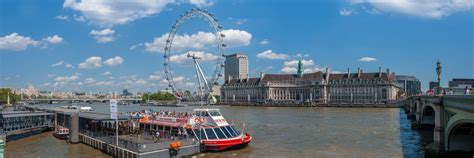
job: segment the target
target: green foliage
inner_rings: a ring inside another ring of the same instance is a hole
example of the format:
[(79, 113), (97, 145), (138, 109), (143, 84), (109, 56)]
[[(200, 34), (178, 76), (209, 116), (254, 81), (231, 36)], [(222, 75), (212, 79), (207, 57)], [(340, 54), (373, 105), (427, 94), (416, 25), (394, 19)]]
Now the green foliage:
[(10, 103), (12, 104), (21, 100), (20, 95), (16, 94), (14, 94), (10, 91), (12, 90), (8, 88), (0, 88), (0, 103), (5, 104), (7, 103), (8, 95), (10, 96)]
[(220, 103), (220, 99), (221, 100), (219, 95), (214, 95), (215, 99), (216, 97), (217, 103)]
[(176, 100), (176, 98), (173, 94), (165, 92), (159, 92), (157, 93), (149, 94), (147, 93), (143, 94), (142, 99), (143, 100), (150, 100), (161, 101), (165, 101)]

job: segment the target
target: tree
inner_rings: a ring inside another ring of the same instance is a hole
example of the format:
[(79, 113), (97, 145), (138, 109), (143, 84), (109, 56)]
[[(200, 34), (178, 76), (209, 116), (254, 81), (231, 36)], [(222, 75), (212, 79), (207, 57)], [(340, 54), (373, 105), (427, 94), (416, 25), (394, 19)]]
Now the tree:
[(165, 101), (176, 100), (176, 98), (173, 94), (166, 92), (156, 92), (158, 93), (148, 94), (143, 94), (142, 99), (143, 100), (150, 100), (161, 101)]
[(10, 102), (11, 104), (17, 102), (21, 100), (20, 95), (12, 93), (11, 89), (7, 88), (0, 88), (0, 103), (5, 104), (9, 101), (7, 101), (8, 99), (8, 95), (10, 98)]

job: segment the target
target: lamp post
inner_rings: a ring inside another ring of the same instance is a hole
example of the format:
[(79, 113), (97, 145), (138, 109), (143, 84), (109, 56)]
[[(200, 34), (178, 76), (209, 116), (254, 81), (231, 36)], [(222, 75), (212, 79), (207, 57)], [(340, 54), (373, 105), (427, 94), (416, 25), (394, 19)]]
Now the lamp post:
[(436, 64), (437, 64), (436, 70), (437, 76), (438, 86), (437, 90), (437, 94), (440, 95), (442, 94), (442, 90), (440, 82), (441, 79), (440, 78), (442, 68), (441, 66), (441, 62), (438, 60)]

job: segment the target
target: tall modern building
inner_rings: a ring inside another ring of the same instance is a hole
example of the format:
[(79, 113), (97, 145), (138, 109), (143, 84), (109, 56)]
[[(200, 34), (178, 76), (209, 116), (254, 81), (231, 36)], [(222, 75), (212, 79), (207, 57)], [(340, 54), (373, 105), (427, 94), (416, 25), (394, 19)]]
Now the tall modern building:
[(404, 90), (407, 97), (415, 95), (421, 92), (421, 82), (416, 77), (412, 76), (401, 75), (397, 75), (396, 78), (397, 81), (401, 88)]
[(246, 55), (240, 54), (236, 54), (227, 55), (226, 57), (225, 64), (225, 80), (238, 79), (247, 79), (248, 77), (248, 58)]

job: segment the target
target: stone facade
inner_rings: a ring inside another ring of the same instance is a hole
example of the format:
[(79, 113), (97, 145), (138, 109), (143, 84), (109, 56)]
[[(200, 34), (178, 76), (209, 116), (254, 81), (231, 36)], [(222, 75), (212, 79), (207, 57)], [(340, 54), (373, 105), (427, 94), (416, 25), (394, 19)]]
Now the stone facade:
[(390, 74), (389, 69), (387, 72), (369, 73), (363, 73), (361, 69), (356, 73), (330, 73), (327, 68), (325, 72), (318, 72), (303, 74), (299, 76), (296, 74), (261, 74), (259, 78), (237, 79), (227, 79), (221, 88), (221, 102), (230, 104), (235, 103), (247, 103), (268, 104), (293, 103), (291, 104), (305, 103), (328, 104), (374, 104), (387, 103), (398, 99), (397, 94), (399, 87), (395, 78), (395, 74)]

